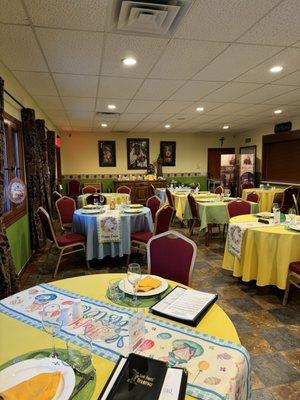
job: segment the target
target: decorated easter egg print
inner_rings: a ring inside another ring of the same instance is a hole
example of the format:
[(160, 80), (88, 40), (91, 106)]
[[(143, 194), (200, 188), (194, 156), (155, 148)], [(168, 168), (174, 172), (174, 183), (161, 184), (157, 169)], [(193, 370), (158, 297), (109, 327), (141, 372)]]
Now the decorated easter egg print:
[(36, 296), (35, 299), (35, 300), (39, 302), (44, 303), (54, 300), (58, 297), (56, 296), (58, 295), (50, 293), (48, 294), (41, 294)]
[(31, 289), (27, 292), (31, 295), (33, 295), (38, 293), (40, 291), (37, 289)]
[(218, 360), (219, 359), (228, 360), (232, 358), (232, 356), (230, 354), (226, 353), (221, 353), (217, 355)]
[(198, 364), (198, 367), (199, 371), (204, 371), (208, 369), (210, 364), (206, 361), (205, 360), (201, 360)]
[(157, 338), (166, 340), (171, 338), (172, 336), (170, 333), (166, 332), (161, 332), (163, 333), (159, 333), (157, 336)]
[(72, 305), (73, 303), (73, 301), (71, 300), (67, 300), (61, 303), (64, 305)]
[(146, 351), (150, 349), (154, 346), (154, 341), (149, 339), (146, 339), (141, 345), (140, 347), (139, 345), (139, 349), (142, 351)]
[(218, 385), (221, 381), (221, 379), (217, 377), (208, 377), (204, 380), (204, 384), (205, 383), (209, 385)]

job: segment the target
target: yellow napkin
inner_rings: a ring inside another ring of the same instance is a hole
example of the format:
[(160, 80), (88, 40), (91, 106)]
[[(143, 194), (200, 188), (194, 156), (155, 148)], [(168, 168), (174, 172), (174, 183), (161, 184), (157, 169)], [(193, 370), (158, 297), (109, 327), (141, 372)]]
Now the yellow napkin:
[(159, 287), (161, 285), (161, 281), (148, 275), (139, 281), (137, 288), (137, 291), (142, 292), (146, 292)]
[(0, 392), (0, 397), (4, 400), (52, 400), (56, 393), (60, 382), (61, 376), (61, 372), (56, 372), (52, 373), (41, 373), (10, 388), (1, 393)]

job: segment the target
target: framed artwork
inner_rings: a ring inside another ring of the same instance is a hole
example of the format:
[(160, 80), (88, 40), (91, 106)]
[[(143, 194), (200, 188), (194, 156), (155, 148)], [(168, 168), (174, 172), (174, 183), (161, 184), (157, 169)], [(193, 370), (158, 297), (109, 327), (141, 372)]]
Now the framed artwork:
[(160, 152), (162, 159), (162, 165), (165, 166), (175, 166), (176, 164), (176, 141), (161, 141), (160, 144)]
[(254, 156), (254, 161), (256, 158), (256, 145), (254, 145), (250, 146), (240, 147), (240, 154), (253, 154)]
[(146, 169), (149, 163), (149, 139), (137, 139), (127, 138), (127, 159), (128, 169), (131, 170)]
[(115, 167), (116, 165), (116, 146), (115, 141), (98, 141), (99, 161), (99, 166), (102, 167)]
[(250, 146), (240, 147), (240, 174), (239, 172), (240, 185), (243, 185), (245, 183), (253, 183), (253, 185), (255, 181), (256, 163), (256, 145), (252, 145), (254, 146)]

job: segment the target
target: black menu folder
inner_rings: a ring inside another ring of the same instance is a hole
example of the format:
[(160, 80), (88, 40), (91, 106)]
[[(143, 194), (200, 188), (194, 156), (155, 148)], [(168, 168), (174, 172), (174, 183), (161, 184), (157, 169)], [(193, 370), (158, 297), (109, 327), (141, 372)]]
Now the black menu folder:
[(136, 354), (130, 353), (127, 358), (121, 356), (100, 395), (97, 400), (184, 400), (187, 381), (187, 374), (185, 370), (181, 368), (169, 368), (165, 362), (153, 359)]
[(197, 326), (200, 321), (212, 305), (216, 302), (219, 295), (176, 286), (173, 290), (162, 299), (151, 307), (150, 311), (155, 314), (192, 326)]

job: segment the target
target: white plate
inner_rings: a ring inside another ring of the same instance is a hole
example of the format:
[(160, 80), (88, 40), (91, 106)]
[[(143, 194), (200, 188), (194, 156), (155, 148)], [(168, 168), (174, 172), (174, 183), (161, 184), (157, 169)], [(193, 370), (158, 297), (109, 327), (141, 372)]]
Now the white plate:
[(142, 212), (142, 210), (140, 209), (124, 209), (124, 212), (130, 214), (138, 214)]
[(52, 400), (68, 400), (72, 393), (75, 386), (75, 375), (73, 369), (66, 363), (54, 358), (43, 358), (41, 359), (28, 359), (12, 365), (6, 368), (0, 372), (0, 392), (4, 391), (16, 385), (41, 373), (50, 372), (56, 372), (58, 371), (62, 373), (62, 377), (56, 393)]
[[(157, 288), (151, 290), (147, 292), (137, 292), (137, 296), (140, 297), (145, 297), (150, 296), (157, 295), (163, 292), (168, 288), (168, 284), (166, 280), (160, 277), (155, 275), (151, 275), (151, 277), (155, 278), (161, 281), (161, 285)], [(134, 295), (133, 287), (130, 283), (127, 278), (125, 278), (119, 282), (119, 289), (127, 294), (132, 295)], [(142, 279), (143, 278), (149, 274), (145, 274), (147, 275), (142, 275)]]
[(84, 205), (83, 208), (86, 209), (91, 209), (89, 210), (94, 209), (95, 209), (98, 207), (95, 205), (90, 204), (88, 205)]
[(81, 209), (81, 213), (84, 214), (95, 214), (104, 213), (105, 211), (106, 210), (94, 209)]
[(262, 212), (255, 214), (256, 216), (266, 218), (273, 218), (274, 216), (274, 214), (270, 212)]
[(143, 208), (143, 205), (141, 204), (131, 204), (127, 206), (130, 208), (135, 209)]
[(289, 225), (288, 227), (293, 230), (296, 231), (300, 232), (300, 226), (298, 225)]

